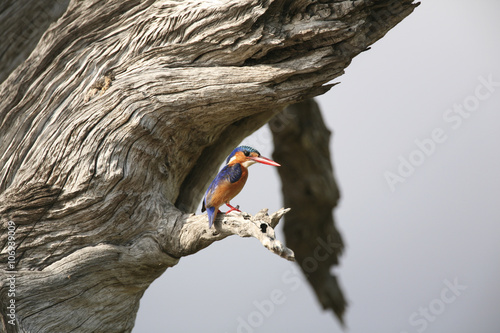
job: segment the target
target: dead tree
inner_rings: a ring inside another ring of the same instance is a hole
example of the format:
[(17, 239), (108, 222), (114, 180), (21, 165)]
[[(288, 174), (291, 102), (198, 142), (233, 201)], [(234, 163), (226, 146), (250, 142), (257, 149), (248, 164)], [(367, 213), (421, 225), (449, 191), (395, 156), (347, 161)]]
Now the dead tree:
[[(38, 332), (127, 332), (132, 330), (140, 299), (149, 284), (182, 257), (193, 254), (214, 242), (232, 234), (259, 239), (266, 248), (292, 261), (294, 253), (275, 239), (273, 229), (286, 210), (281, 210), (269, 216), (264, 211), (252, 217), (245, 214), (233, 214), (217, 219), (216, 228), (209, 229), (205, 216), (192, 214), (222, 160), (238, 142), (267, 122), (287, 105), (324, 93), (333, 86), (327, 83), (341, 74), (353, 57), (366, 49), (411, 12), (415, 6), (411, 0), (302, 1), (296, 0), (175, 1), (171, 0), (41, 1), (34, 7), (28, 0), (3, 1), (0, 6), (2, 47), (0, 118), (0, 168), (1, 273), (2, 324), (5, 331)], [(44, 13), (42, 22), (30, 25), (25, 20), (38, 10)], [(12, 299), (15, 304), (14, 325), (10, 324)], [(31, 29), (20, 41), (15, 32)], [(13, 285), (16, 296), (9, 296)]]

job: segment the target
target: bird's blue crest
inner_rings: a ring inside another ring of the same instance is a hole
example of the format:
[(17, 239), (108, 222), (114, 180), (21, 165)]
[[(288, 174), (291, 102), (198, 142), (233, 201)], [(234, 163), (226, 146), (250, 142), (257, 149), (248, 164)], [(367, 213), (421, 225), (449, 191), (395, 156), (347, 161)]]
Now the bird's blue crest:
[(230, 159), (239, 151), (246, 152), (250, 152), (248, 153), (254, 152), (258, 154), (260, 157), (260, 153), (255, 149), (251, 147), (247, 146), (240, 146), (236, 148), (235, 148), (228, 157), (226, 161), (226, 164), (229, 163)]

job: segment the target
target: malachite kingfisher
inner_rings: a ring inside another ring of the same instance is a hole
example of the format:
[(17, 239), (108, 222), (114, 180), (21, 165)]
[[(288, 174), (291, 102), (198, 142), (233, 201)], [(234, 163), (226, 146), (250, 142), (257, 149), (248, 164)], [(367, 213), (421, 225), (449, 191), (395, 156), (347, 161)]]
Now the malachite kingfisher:
[(230, 205), (230, 201), (241, 191), (245, 184), (248, 176), (248, 167), (256, 162), (274, 166), (281, 166), (278, 163), (262, 156), (256, 149), (248, 146), (239, 146), (233, 150), (226, 160), (226, 164), (221, 170), (212, 182), (206, 192), (203, 201), (202, 208), (202, 212), (207, 211), (209, 222), (209, 228), (211, 228), (219, 211), (219, 207), (225, 204), (231, 209), (226, 214), (234, 210), (239, 211), (238, 209)]

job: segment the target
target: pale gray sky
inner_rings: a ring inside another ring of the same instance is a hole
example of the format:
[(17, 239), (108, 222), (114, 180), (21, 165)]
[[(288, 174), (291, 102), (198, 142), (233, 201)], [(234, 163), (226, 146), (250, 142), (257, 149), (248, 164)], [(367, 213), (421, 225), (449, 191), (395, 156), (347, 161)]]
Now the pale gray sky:
[[(328, 126), (334, 133), (331, 144), (335, 171), (343, 198), (334, 214), (347, 246), (336, 272), (350, 304), (346, 314), (347, 332), (427, 333), (498, 333), (500, 329), (500, 125), (500, 1), (424, 0), (420, 7), (369, 50), (356, 57), (332, 90), (318, 99)], [(295, 266), (264, 249), (258, 241), (232, 236), (190, 257), (183, 258), (177, 266), (168, 270), (150, 286), (142, 300), (134, 333), (151, 332), (260, 332), (343, 332), (331, 313), (322, 311), (311, 289)], [(252, 166), (246, 187), (232, 202), (251, 214), (266, 206), (273, 212), (282, 206), (279, 179), (273, 166)], [(269, 158), (272, 152), (272, 138), (265, 127), (244, 141)], [(285, 238), (279, 229), (278, 238)]]

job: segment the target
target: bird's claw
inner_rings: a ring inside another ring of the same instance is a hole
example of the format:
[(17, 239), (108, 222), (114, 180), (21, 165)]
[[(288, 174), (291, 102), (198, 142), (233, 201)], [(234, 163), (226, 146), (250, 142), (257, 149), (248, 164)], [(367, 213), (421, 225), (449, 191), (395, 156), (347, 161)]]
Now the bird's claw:
[(239, 205), (238, 205), (235, 207), (234, 207), (228, 203), (225, 204), (230, 208), (225, 214), (227, 214), (233, 211), (242, 212), (239, 209)]

